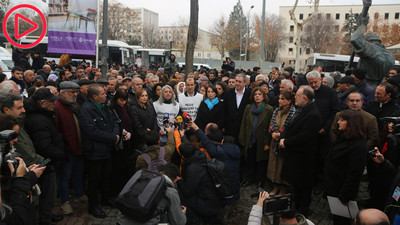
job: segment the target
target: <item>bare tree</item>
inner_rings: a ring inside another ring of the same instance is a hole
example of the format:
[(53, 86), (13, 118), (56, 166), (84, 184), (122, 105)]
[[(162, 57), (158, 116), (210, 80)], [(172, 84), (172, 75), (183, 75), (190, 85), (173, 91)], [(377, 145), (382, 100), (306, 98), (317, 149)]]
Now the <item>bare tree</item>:
[(228, 26), (226, 18), (222, 15), (218, 20), (214, 22), (213, 26), (209, 29), (210, 34), (210, 38), (211, 44), (212, 46), (217, 48), (218, 51), (221, 55), (221, 59), (222, 61), (225, 55), (225, 52), (229, 43), (227, 37), (226, 38), (227, 32), (227, 26)]
[(150, 48), (160, 48), (162, 44), (161, 41), (160, 34), (158, 30), (155, 26), (150, 26), (152, 27), (144, 27), (143, 30), (143, 38), (142, 43), (143, 47)]
[(194, 52), (196, 44), (198, 33), (198, 17), (199, 7), (198, 0), (191, 0), (190, 9), (190, 18), (188, 34), (187, 40), (187, 44), (185, 58), (185, 73), (188, 74), (193, 71), (193, 62)]
[[(107, 32), (109, 39), (114, 40), (130, 41), (136, 38), (132, 36), (133, 30), (133, 25), (131, 22), (138, 16), (133, 9), (130, 8), (121, 3), (116, 0), (112, 0), (108, 5), (108, 28)], [(100, 26), (102, 23), (103, 16), (101, 10), (100, 12)], [(102, 28), (102, 26), (99, 27)]]
[[(287, 39), (287, 35), (284, 31), (286, 26), (285, 20), (281, 17), (273, 14), (267, 15), (265, 23), (264, 42), (264, 57), (266, 61), (275, 62), (278, 54), (278, 50), (284, 47), (285, 40)], [(259, 49), (261, 41), (262, 25), (261, 17), (256, 15), (255, 20), (255, 34), (254, 41), (251, 42), (255, 49)]]
[(324, 53), (338, 53), (342, 44), (341, 41), (341, 33), (339, 29), (339, 24), (334, 20), (330, 18), (330, 14), (318, 14), (317, 17), (313, 17), (309, 22), (304, 28), (304, 33), (302, 39), (305, 47), (310, 48), (313, 52)]
[(289, 9), (289, 14), (294, 23), (296, 27), (296, 39), (295, 43), (296, 47), (296, 54), (295, 71), (299, 71), (300, 67), (300, 54), (301, 42), (301, 38), (303, 31), (304, 25), (314, 17), (318, 13), (319, 1), (320, 0), (310, 0), (310, 3), (313, 3), (314, 7), (314, 10), (312, 14), (307, 18), (300, 22), (296, 19), (295, 12), (296, 9), (298, 4), (298, 0), (296, 0), (294, 5), (292, 9), (290, 11)]

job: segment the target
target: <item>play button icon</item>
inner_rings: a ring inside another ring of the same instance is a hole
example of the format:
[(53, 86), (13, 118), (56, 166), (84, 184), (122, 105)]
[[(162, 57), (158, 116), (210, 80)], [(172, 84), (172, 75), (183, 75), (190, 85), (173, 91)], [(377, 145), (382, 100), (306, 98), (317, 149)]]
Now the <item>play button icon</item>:
[[(38, 29), (39, 25), (31, 20), (18, 13), (16, 13), (15, 16), (15, 34), (14, 34), (16, 39), (19, 39)], [(26, 22), (33, 26), (33, 27), (24, 32), (25, 33), (19, 34), (19, 19), (21, 19)]]
[[(31, 48), (35, 46), (41, 42), (45, 36), (47, 29), (47, 24), (46, 19), (43, 13), (37, 8), (31, 5), (27, 4), (22, 4), (12, 7), (6, 14), (3, 20), (2, 27), (4, 34), (5, 38), (13, 45), (19, 48), (28, 49), (26, 48)], [(14, 39), (10, 37), (9, 33), (7, 29), (7, 22), (13, 12), (19, 9), (30, 9), (36, 12), (40, 16), (42, 24), (42, 28), (40, 37), (32, 43), (26, 44), (20, 44), (15, 41), (15, 39), (18, 40), (27, 35), (33, 32), (39, 28), (39, 24), (18, 13), (15, 13), (14, 18)], [(29, 23), (32, 27), (31, 28), (20, 34), (20, 29), (19, 22)]]

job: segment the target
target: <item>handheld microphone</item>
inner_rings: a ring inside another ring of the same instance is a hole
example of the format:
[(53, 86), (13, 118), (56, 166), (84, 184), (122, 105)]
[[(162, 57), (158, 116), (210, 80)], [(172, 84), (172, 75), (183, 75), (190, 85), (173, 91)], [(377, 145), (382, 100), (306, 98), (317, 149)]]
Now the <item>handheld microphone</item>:
[(183, 119), (182, 116), (178, 116), (177, 118), (176, 116), (177, 126), (178, 124), (178, 129), (181, 130), (182, 128)]
[(163, 124), (164, 126), (168, 128), (169, 126), (169, 113), (164, 113)]
[(192, 117), (190, 116), (191, 115), (186, 112), (185, 111), (182, 115), (183, 119), (184, 119), (185, 123), (191, 122), (192, 121)]

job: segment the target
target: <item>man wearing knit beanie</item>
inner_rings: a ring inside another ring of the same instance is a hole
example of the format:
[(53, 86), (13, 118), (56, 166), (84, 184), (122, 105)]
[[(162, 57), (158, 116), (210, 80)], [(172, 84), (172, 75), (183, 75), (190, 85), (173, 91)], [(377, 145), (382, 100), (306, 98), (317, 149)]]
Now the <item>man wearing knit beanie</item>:
[(366, 75), (366, 71), (362, 69), (358, 69), (358, 68), (353, 70), (351, 76), (354, 78), (356, 87), (358, 92), (362, 93), (365, 97), (365, 105), (367, 105), (371, 102), (375, 100), (375, 94), (373, 89), (366, 83), (365, 79)]

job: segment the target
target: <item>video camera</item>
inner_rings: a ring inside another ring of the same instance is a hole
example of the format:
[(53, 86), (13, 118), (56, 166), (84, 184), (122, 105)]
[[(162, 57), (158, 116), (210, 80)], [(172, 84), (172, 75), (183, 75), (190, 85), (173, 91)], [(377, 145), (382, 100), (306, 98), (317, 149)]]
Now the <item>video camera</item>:
[[(292, 194), (286, 194), (282, 195), (277, 195), (271, 196), (263, 201), (263, 215), (268, 216), (273, 215), (273, 225), (277, 225), (279, 224), (279, 220), (282, 215), (283, 214), (292, 211)], [(255, 198), (259, 196), (260, 193), (264, 191), (262, 188), (258, 188), (256, 192), (251, 195), (251, 198)]]
[(395, 147), (397, 147), (399, 143), (400, 131), (400, 118), (398, 117), (384, 117), (380, 119), (384, 124), (391, 123), (393, 123), (393, 128), (392, 126), (393, 131), (388, 136), (388, 142), (390, 142), (391, 141)]
[(19, 153), (15, 152), (15, 148), (10, 146), (9, 145), (10, 141), (16, 139), (18, 134), (13, 130), (5, 130), (0, 132), (0, 151), (2, 159), (3, 159), (1, 163), (1, 167), (5, 174), (10, 174), (10, 172), (8, 168), (8, 162), (10, 162), (13, 164), (15, 171), (18, 167), (19, 161), (14, 158), (22, 156)]

